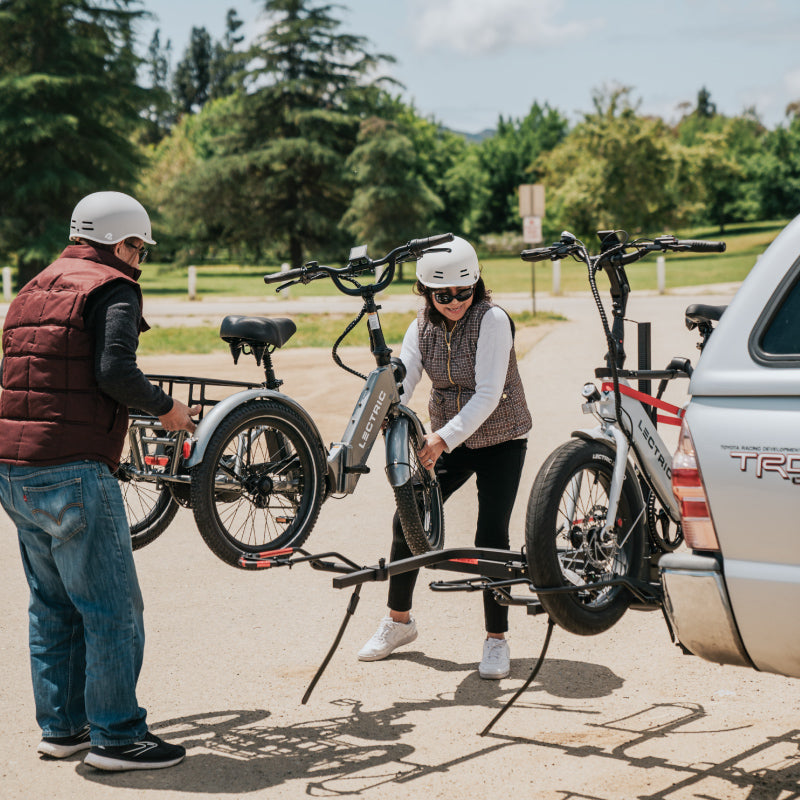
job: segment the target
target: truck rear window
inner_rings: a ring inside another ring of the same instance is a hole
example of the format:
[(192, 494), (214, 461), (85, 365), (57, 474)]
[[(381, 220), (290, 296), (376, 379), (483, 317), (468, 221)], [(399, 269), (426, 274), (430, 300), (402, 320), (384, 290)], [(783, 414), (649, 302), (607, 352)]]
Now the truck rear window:
[(766, 309), (757, 328), (762, 334), (756, 337), (759, 360), (775, 364), (782, 362), (800, 360), (800, 273), (796, 269), (793, 278), (782, 286)]

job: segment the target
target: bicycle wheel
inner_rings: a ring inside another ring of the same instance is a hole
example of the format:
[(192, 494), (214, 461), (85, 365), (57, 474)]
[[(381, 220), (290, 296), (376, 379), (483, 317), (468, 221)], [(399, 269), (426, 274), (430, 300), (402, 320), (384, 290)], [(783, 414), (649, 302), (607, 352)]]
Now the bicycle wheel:
[(393, 486), (399, 518), (405, 539), (413, 555), (420, 555), (430, 551), (441, 549), (444, 543), (444, 524), (443, 505), (439, 483), (432, 478), (430, 471), (424, 468), (416, 454), (423, 444), (419, 439), (415, 428), (409, 424), (409, 439), (408, 446), (411, 463), (411, 477), (409, 481), (399, 486)]
[(324, 454), (316, 436), (301, 417), (283, 404), (269, 400), (256, 400), (237, 408), (224, 418), (210, 440), (202, 461), (193, 470), (191, 485), (191, 503), (198, 528), (207, 545), (223, 561), (237, 567), (240, 555), (303, 544), (316, 522), (324, 495)]
[(162, 483), (138, 480), (131, 471), (132, 464), (129, 454), (124, 456), (115, 474), (118, 479), (131, 535), (132, 549), (137, 550), (151, 543), (163, 533), (175, 517), (179, 507), (178, 503), (174, 500), (168, 487)]
[(622, 576), (636, 577), (640, 574), (644, 535), (642, 517), (643, 501), (634, 476), (629, 472), (624, 482), (613, 531), (604, 538), (601, 534), (606, 523), (609, 491), (614, 461), (614, 452), (601, 443), (576, 439), (560, 447), (549, 456), (536, 477), (528, 503), (525, 534), (528, 568), (534, 586), (543, 588), (574, 587), (576, 592), (538, 595), (543, 607), (553, 620), (568, 631), (580, 635), (592, 635), (605, 631), (616, 623), (625, 612), (633, 598), (630, 592), (620, 585), (581, 589), (585, 585), (606, 581)]

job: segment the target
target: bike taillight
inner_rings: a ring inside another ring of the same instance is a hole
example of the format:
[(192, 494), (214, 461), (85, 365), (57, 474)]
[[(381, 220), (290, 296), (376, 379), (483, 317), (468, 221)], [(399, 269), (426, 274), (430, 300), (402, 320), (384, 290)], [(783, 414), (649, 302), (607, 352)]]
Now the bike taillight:
[(693, 441), (685, 418), (681, 427), (678, 446), (672, 460), (672, 490), (679, 504), (684, 538), (688, 546), (695, 550), (720, 550), (719, 544), (711, 516)]

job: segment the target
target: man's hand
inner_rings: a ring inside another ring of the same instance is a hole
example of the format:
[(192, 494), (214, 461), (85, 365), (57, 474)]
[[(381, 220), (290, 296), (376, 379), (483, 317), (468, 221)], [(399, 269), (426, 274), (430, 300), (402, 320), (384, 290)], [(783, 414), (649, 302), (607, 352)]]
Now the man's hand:
[(185, 430), (190, 433), (194, 432), (196, 426), (191, 417), (196, 416), (200, 413), (201, 406), (197, 405), (191, 408), (177, 399), (174, 399), (172, 409), (168, 412), (158, 418), (165, 430), (170, 431)]

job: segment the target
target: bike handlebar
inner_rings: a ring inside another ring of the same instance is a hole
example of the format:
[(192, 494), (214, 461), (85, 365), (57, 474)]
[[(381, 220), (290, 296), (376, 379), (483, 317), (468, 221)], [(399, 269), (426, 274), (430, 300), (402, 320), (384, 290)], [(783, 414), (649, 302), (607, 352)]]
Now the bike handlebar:
[[(264, 275), (264, 283), (269, 284), (278, 283), (288, 285), (299, 282), (305, 284), (313, 280), (327, 276), (331, 278), (338, 289), (346, 294), (357, 295), (366, 292), (376, 293), (387, 287), (393, 278), (396, 263), (410, 258), (419, 259), (423, 253), (453, 240), (454, 236), (451, 232), (419, 239), (415, 239), (391, 251), (381, 258), (372, 260), (367, 256), (365, 248), (358, 258), (339, 268), (321, 265), (314, 261), (309, 262), (303, 266), (286, 271)], [(377, 268), (388, 264), (388, 269), (384, 271), (374, 284), (367, 286), (358, 285), (353, 279), (365, 272), (376, 272)], [(342, 280), (354, 281), (355, 288), (347, 287)]]
[[(626, 265), (642, 258), (654, 251), (697, 252), (725, 252), (726, 242), (702, 240), (681, 240), (668, 234), (657, 238), (650, 242), (640, 242), (619, 243), (598, 257), (598, 263), (606, 262), (616, 266)], [(535, 262), (547, 260), (557, 260), (574, 255), (579, 255), (583, 246), (579, 240), (565, 232), (560, 241), (548, 246), (523, 250), (520, 254), (522, 261)]]
[(455, 237), (451, 232), (444, 234), (440, 234), (420, 239), (415, 239), (409, 242), (407, 246), (411, 253), (419, 257), (424, 251), (452, 241)]
[(521, 252), (520, 256), (523, 261), (530, 262), (536, 262), (551, 259), (554, 251), (554, 247), (546, 247), (527, 249)]
[(676, 240), (677, 249), (695, 252), (725, 252), (726, 248), (726, 243), (722, 241), (692, 240)]
[(294, 280), (301, 279), (307, 275), (307, 267), (301, 267), (299, 268), (290, 269), (287, 271), (264, 275), (264, 282), (267, 284), (277, 283), (289, 280)]

